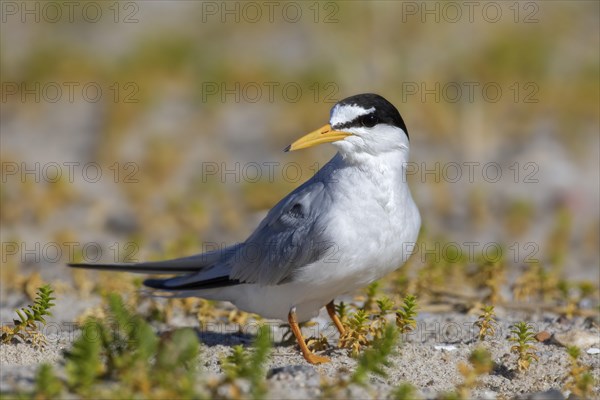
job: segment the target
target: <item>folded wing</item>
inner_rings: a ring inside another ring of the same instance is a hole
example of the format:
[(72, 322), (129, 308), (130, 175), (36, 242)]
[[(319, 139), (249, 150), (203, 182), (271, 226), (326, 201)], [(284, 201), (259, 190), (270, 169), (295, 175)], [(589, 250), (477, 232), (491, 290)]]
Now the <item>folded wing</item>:
[(318, 179), (318, 174), (295, 190), (273, 207), (254, 232), (245, 242), (220, 250), (172, 260), (129, 264), (69, 264), (69, 267), (102, 270), (157, 274), (185, 274), (167, 279), (147, 279), (143, 284), (154, 289), (182, 291), (191, 290), (199, 290), (248, 283), (263, 285), (276, 285), (294, 280), (294, 275), (305, 266), (322, 258), (333, 243), (328, 243), (323, 234), (324, 229), (322, 211), (329, 209), (331, 198), (328, 196), (325, 183)]

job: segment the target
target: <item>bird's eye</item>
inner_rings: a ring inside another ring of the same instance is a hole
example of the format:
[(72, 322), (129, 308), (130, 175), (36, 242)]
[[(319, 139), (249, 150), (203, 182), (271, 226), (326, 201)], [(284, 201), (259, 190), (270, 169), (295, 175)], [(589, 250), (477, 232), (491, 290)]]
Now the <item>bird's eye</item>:
[(369, 128), (374, 126), (378, 123), (378, 119), (375, 115), (371, 113), (372, 114), (368, 114), (361, 117), (360, 120), (361, 125), (365, 127), (369, 127)]

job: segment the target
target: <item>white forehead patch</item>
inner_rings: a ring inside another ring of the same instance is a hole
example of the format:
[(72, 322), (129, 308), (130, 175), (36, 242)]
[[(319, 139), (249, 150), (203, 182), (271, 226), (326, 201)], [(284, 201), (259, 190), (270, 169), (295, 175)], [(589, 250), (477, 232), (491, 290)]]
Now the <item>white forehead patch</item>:
[(366, 109), (357, 105), (337, 105), (331, 110), (330, 121), (330, 125), (334, 126), (340, 124), (346, 123), (351, 121), (358, 117), (375, 111), (375, 108), (373, 107)]

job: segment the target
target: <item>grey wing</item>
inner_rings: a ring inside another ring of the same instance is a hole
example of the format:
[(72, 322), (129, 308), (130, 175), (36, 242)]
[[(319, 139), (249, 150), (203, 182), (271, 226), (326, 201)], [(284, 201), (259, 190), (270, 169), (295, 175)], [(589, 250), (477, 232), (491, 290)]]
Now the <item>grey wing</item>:
[(72, 267), (148, 273), (185, 274), (167, 279), (148, 279), (144, 281), (145, 285), (155, 289), (184, 291), (206, 289), (248, 283), (256, 283), (260, 285), (275, 285), (291, 281), (301, 268), (322, 258), (333, 244), (324, 237), (325, 222), (321, 216), (331, 207), (331, 198), (328, 194), (326, 185), (319, 179), (321, 175), (316, 175), (279, 202), (267, 215), (249, 238), (244, 242), (224, 249), (175, 260), (129, 264), (68, 264)]
[(159, 289), (178, 290), (196, 290), (211, 287), (219, 287), (247, 283), (256, 283), (260, 285), (276, 285), (292, 280), (295, 272), (304, 266), (313, 262), (324, 256), (331, 245), (323, 237), (323, 225), (320, 216), (323, 211), (328, 209), (331, 201), (324, 184), (312, 178), (277, 204), (267, 215), (251, 236), (219, 263), (200, 272), (164, 280), (148, 280), (145, 285)]
[(232, 259), (230, 279), (248, 283), (257, 283), (261, 285), (274, 285), (293, 280), (294, 274), (303, 267), (320, 259), (327, 251), (332, 244), (325, 239), (323, 232), (325, 227), (321, 216), (324, 211), (330, 208), (331, 199), (323, 182), (311, 180), (293, 192), (272, 209), (254, 232), (236, 252)]

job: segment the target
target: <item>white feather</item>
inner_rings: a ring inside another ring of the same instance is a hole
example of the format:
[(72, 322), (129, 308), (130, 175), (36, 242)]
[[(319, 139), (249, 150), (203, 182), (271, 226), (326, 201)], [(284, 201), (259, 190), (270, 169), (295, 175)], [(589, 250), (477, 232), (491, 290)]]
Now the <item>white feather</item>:
[(357, 105), (337, 105), (332, 108), (330, 118), (330, 123), (332, 126), (349, 122), (360, 116), (368, 114), (376, 110), (373, 106), (372, 108), (366, 109)]

